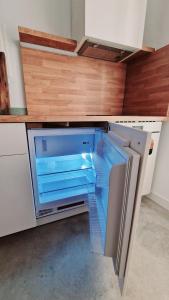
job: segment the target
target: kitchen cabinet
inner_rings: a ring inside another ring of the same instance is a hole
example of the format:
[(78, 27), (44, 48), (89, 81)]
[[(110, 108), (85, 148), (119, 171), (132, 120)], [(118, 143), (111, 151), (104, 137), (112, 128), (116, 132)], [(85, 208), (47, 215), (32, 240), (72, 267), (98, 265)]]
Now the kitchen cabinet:
[(146, 14), (147, 0), (125, 0), (127, 1), (119, 0), (108, 0), (104, 1), (100, 0), (72, 0), (72, 38), (80, 41), (85, 35), (85, 37), (103, 41), (111, 44), (108, 45), (113, 45), (117, 48), (119, 47), (127, 49), (138, 48), (142, 48), (142, 47), (145, 19)]
[(32, 188), (30, 172), (28, 151), (25, 124), (16, 124), (12, 123), (10, 124), (0, 124), (0, 138), (1, 142), (0, 161), (0, 236), (4, 236), (10, 234), (36, 226), (36, 221), (34, 207)]
[(24, 154), (28, 153), (27, 141), (25, 125), (24, 123), (8, 123), (4, 124), (0, 124), (0, 139), (1, 143), (0, 150), (0, 156), (7, 155)]
[(32, 192), (30, 175), (29, 168), (29, 164), (28, 153), (23, 155), (1, 156), (0, 159), (0, 236), (2, 236), (14, 233), (23, 230), (36, 226), (36, 221), (34, 212), (33, 197)]

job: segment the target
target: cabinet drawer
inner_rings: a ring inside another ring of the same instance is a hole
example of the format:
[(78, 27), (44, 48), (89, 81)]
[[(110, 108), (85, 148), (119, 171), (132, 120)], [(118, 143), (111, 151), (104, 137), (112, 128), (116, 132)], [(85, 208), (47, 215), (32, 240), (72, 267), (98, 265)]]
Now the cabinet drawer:
[(18, 154), (23, 154), (28, 153), (27, 141), (25, 125), (24, 123), (1, 123), (0, 126), (0, 156)]

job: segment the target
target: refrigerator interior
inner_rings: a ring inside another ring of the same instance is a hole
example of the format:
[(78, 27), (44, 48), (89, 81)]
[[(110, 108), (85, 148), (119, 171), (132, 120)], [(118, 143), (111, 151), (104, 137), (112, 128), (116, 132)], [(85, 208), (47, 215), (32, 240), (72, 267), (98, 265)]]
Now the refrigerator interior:
[[(36, 214), (37, 218), (69, 210), (77, 207), (86, 205), (87, 198), (89, 193), (94, 193), (95, 189), (96, 175), (95, 168), (94, 168), (92, 155), (94, 151), (95, 139), (95, 129), (44, 129), (40, 130), (37, 129), (33, 130), (28, 130), (28, 134), (30, 154), (32, 175), (35, 201)], [(98, 135), (100, 134), (100, 130), (98, 130)]]
[(124, 157), (114, 149), (107, 136), (102, 129), (96, 128), (78, 128), (74, 129), (57, 129), (29, 130), (29, 144), (35, 201), (37, 218), (71, 209), (78, 206), (87, 205), (91, 198), (95, 199), (97, 194), (98, 205), (103, 207), (99, 211), (103, 210), (106, 218), (107, 212), (109, 185), (109, 176), (113, 165), (118, 164), (120, 160), (124, 162)]

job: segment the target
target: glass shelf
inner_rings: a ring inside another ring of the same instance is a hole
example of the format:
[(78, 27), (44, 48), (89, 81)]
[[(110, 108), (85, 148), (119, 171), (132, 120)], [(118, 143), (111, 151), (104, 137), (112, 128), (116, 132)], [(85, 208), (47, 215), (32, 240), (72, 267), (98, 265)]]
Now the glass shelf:
[(89, 185), (75, 186), (77, 187), (65, 188), (60, 190), (44, 193), (40, 194), (39, 196), (39, 200), (41, 204), (43, 204), (56, 201), (59, 200), (68, 198), (76, 196), (83, 195), (96, 192), (95, 191), (95, 184), (87, 184)]
[(72, 187), (94, 183), (96, 182), (96, 177), (95, 170), (93, 169), (86, 169), (82, 170), (74, 171), (59, 173), (48, 175), (44, 175), (38, 176), (38, 187), (39, 193), (54, 191), (61, 189)]
[(90, 153), (81, 153), (83, 154), (70, 155), (53, 157), (41, 158), (36, 158), (36, 165), (37, 175), (44, 175), (48, 174), (66, 172), (76, 170), (92, 168), (93, 166), (92, 157)]

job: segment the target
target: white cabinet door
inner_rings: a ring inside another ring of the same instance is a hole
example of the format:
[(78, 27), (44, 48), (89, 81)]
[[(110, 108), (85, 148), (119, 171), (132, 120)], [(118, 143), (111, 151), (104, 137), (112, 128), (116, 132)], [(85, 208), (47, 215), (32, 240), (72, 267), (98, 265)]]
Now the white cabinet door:
[(0, 156), (7, 155), (19, 154), (23, 154), (28, 153), (27, 139), (26, 134), (25, 124), (23, 123), (1, 123), (0, 126)]
[(29, 164), (28, 154), (23, 155), (17, 155), (0, 157), (0, 236), (4, 236), (10, 234), (23, 230), (36, 226), (36, 222), (31, 182)]

